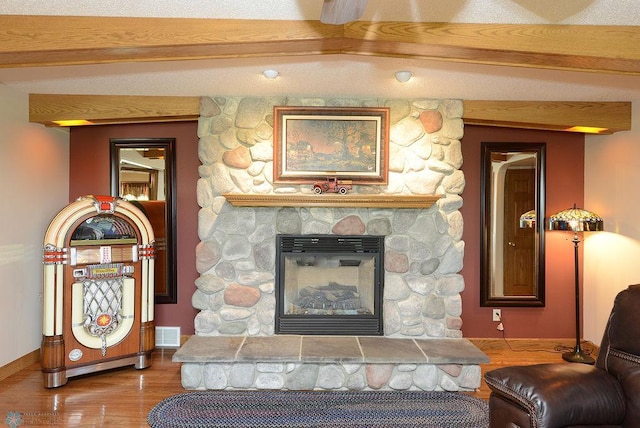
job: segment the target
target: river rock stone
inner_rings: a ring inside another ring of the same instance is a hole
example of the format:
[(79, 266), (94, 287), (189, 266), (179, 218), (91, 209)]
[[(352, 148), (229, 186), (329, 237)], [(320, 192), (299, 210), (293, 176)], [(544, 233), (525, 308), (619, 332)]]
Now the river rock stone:
[(226, 304), (235, 306), (246, 307), (253, 307), (259, 300), (261, 295), (259, 290), (255, 288), (241, 285), (236, 283), (231, 283), (226, 289), (224, 295), (224, 300)]
[(264, 120), (264, 117), (269, 105), (267, 100), (263, 98), (256, 98), (247, 97), (241, 99), (238, 108), (235, 121), (235, 126), (239, 128), (254, 129)]
[(392, 373), (393, 373), (394, 365), (390, 364), (367, 364), (365, 367), (367, 384), (370, 388), (375, 389), (379, 389), (386, 385), (391, 377)]
[(421, 113), (419, 117), (420, 121), (423, 125), (424, 129), (427, 133), (433, 133), (438, 131), (442, 128), (443, 120), (442, 115), (439, 111), (433, 110), (428, 110)]
[(204, 370), (203, 375), (204, 385), (206, 389), (217, 390), (221, 390), (227, 388), (227, 377), (223, 366), (219, 364), (206, 364)]
[(221, 256), (221, 252), (220, 248), (217, 243), (210, 241), (200, 242), (196, 247), (196, 270), (201, 274), (206, 272), (214, 266), (220, 260)]
[(387, 251), (385, 254), (384, 264), (385, 268), (388, 272), (404, 273), (409, 270), (409, 263), (408, 258), (405, 253), (400, 253), (393, 251)]
[(231, 387), (244, 389), (249, 388), (253, 385), (255, 373), (255, 366), (252, 364), (235, 363), (237, 364), (233, 364), (229, 370), (229, 383)]
[(210, 97), (204, 96), (200, 98), (200, 102), (199, 106), (200, 116), (208, 117), (220, 115), (221, 110), (217, 103)]
[(359, 235), (364, 234), (366, 229), (365, 225), (361, 219), (356, 215), (351, 215), (342, 219), (333, 227), (332, 232), (337, 235)]
[(224, 152), (222, 158), (223, 162), (228, 166), (234, 168), (239, 168), (245, 169), (249, 167), (252, 163), (251, 154), (248, 148), (243, 146), (239, 146), (234, 149)]

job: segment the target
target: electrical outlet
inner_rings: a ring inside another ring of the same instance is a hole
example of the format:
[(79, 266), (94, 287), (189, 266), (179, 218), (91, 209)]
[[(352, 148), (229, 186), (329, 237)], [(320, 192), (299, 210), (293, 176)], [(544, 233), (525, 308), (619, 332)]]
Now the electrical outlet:
[(501, 320), (501, 309), (493, 309), (492, 314), (492, 320), (495, 322), (500, 322)]

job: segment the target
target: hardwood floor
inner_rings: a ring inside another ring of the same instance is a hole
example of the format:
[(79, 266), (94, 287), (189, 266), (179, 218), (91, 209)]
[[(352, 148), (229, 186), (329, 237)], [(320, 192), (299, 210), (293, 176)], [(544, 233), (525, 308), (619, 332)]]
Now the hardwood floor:
[(108, 426), (139, 427), (147, 426), (146, 417), (151, 408), (164, 398), (184, 391), (180, 379), (180, 364), (171, 362), (171, 358), (175, 350), (154, 350), (152, 367), (142, 370), (137, 370), (131, 366), (100, 373), (70, 379), (66, 385), (58, 388), (48, 389), (44, 387), (39, 363), (33, 364), (0, 382), (0, 420), (8, 424), (9, 412), (18, 412), (21, 416), (22, 426), (83, 426), (104, 427)]
[[(510, 339), (507, 341), (500, 339), (469, 339), (490, 358), (490, 363), (481, 365), (482, 375), (486, 372), (500, 367), (546, 363), (566, 363), (562, 358), (562, 353), (572, 350), (575, 345), (575, 340), (566, 339), (562, 340), (520, 339)], [(471, 395), (488, 400), (491, 391), (483, 381), (479, 389)], [(595, 354), (596, 350), (593, 344), (589, 342), (580, 345), (584, 352)]]
[[(148, 413), (155, 404), (167, 397), (184, 391), (180, 379), (180, 364), (170, 361), (175, 349), (159, 349), (154, 351), (152, 367), (139, 371), (129, 367), (70, 379), (66, 385), (55, 389), (44, 388), (39, 363), (33, 363), (16, 373), (0, 381), (0, 420), (8, 426), (91, 426), (95, 427), (110, 426), (145, 427)], [(562, 361), (560, 352), (554, 349), (560, 346), (571, 346), (570, 342), (544, 340), (511, 340), (507, 342), (494, 339), (471, 339), (492, 361), (481, 368), (483, 372), (502, 366)], [(480, 389), (472, 395), (486, 400), (490, 394), (484, 382)], [(11, 425), (12, 418), (20, 420)], [(592, 348), (585, 345), (584, 350)]]

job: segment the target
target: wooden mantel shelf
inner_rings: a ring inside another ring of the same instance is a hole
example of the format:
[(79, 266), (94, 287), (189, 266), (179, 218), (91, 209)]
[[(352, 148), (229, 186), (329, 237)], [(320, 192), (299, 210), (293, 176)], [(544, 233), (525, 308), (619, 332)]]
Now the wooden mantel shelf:
[(250, 194), (227, 193), (222, 194), (232, 206), (239, 207), (325, 207), (380, 208), (429, 208), (440, 199), (441, 195), (383, 195), (379, 194), (371, 195), (352, 195), (324, 194), (320, 195), (310, 194)]

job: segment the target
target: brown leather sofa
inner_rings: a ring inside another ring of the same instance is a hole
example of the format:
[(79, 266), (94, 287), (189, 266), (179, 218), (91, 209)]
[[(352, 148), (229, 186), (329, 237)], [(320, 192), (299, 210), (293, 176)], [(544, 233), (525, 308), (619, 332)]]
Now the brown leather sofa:
[(536, 365), (507, 367), (486, 372), (484, 378), (491, 391), (489, 404), (491, 428), (508, 428), (605, 427), (640, 427), (640, 284), (630, 286), (617, 295), (605, 331), (595, 365), (575, 363), (540, 364)]

